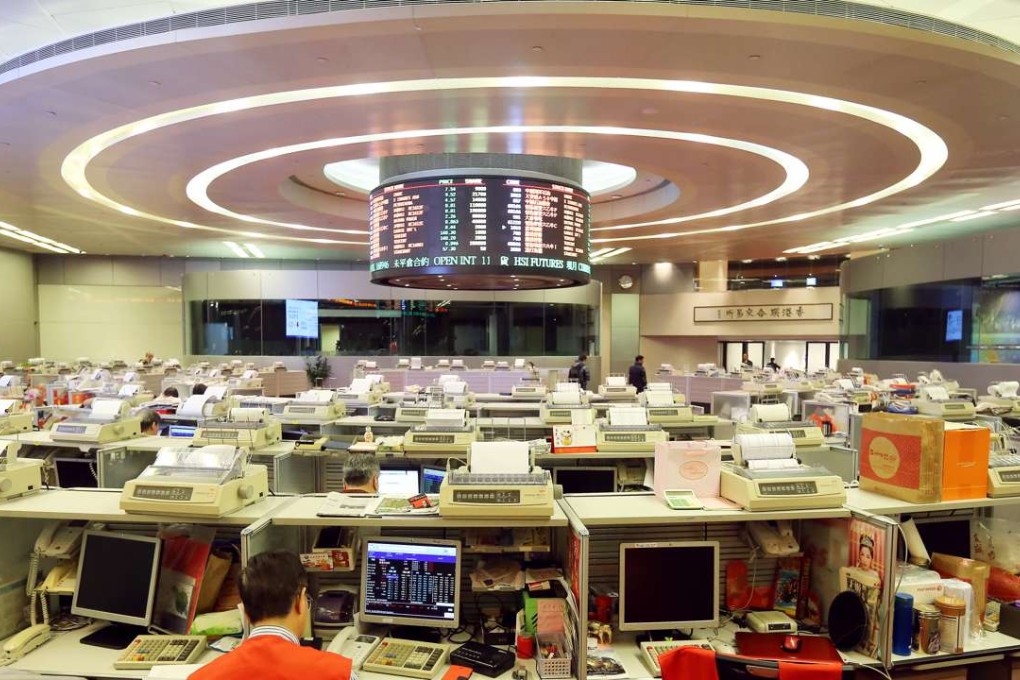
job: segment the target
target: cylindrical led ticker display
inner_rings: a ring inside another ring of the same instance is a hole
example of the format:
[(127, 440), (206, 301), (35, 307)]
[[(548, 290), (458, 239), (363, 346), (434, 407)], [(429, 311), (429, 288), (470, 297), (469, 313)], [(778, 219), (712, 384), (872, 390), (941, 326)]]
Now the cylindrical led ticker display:
[(503, 290), (565, 287), (584, 284), (590, 280), (589, 248), (590, 196), (581, 188), (566, 182), (535, 178), (484, 174), (472, 176), (448, 174), (387, 183), (374, 190), (370, 197), (370, 268), (373, 282), (386, 285), (444, 289)]

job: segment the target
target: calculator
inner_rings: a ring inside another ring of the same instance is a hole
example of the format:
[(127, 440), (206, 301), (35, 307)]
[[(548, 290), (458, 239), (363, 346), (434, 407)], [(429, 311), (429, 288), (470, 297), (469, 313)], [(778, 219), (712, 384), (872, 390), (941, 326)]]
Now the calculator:
[(667, 504), (671, 509), (678, 510), (691, 510), (704, 509), (704, 505), (697, 497), (693, 490), (685, 489), (673, 489), (664, 491), (664, 498)]

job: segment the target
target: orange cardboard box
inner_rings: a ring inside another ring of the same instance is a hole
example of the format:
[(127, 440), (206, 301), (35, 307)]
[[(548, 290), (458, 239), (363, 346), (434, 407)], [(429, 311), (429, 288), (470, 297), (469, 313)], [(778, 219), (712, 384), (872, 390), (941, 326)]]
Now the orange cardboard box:
[(977, 499), (986, 497), (988, 488), (988, 469), (990, 445), (990, 430), (984, 427), (950, 422), (945, 422), (944, 438), (941, 500)]

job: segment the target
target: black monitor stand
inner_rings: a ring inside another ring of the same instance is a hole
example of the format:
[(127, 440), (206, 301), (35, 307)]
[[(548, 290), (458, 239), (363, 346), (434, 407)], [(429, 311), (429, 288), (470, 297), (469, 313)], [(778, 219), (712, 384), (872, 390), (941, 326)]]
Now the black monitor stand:
[(399, 639), (435, 643), (441, 642), (441, 634), (437, 628), (414, 626), (395, 626), (389, 631), (389, 636)]
[(126, 649), (136, 636), (147, 634), (148, 630), (144, 627), (117, 623), (111, 623), (86, 636), (80, 640), (82, 644), (117, 650)]

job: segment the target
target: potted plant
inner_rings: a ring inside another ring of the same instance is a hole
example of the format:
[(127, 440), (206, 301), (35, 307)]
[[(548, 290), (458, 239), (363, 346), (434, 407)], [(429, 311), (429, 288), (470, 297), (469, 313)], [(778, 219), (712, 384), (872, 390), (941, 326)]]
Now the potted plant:
[(306, 373), (309, 383), (313, 387), (322, 387), (326, 381), (331, 377), (332, 372), (332, 368), (327, 359), (324, 355), (320, 354), (306, 359)]

